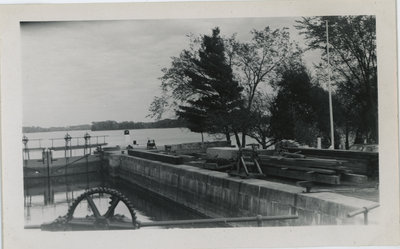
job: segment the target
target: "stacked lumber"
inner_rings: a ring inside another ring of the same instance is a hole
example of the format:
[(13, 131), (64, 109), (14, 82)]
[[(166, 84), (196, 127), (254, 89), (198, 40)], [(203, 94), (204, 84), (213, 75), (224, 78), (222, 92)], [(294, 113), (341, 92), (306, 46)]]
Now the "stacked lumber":
[(283, 148), (289, 152), (297, 152), (308, 157), (327, 159), (334, 159), (343, 161), (343, 165), (349, 169), (354, 173), (358, 174), (367, 175), (368, 177), (377, 178), (379, 174), (379, 152), (348, 151), (350, 150), (329, 150), (325, 149), (303, 148)]
[(151, 151), (145, 150), (135, 150), (131, 149), (129, 150), (128, 151), (128, 155), (131, 156), (142, 158), (150, 160), (158, 161), (166, 163), (174, 164), (176, 165), (183, 164), (184, 160), (183, 157), (172, 155), (162, 154), (158, 152)]
[(286, 153), (286, 154), (275, 156), (259, 155), (259, 158), (262, 169), (265, 174), (301, 180), (311, 181), (315, 182), (338, 185), (343, 181), (358, 183), (364, 183), (367, 179), (367, 177), (363, 175), (356, 175), (351, 173), (353, 172), (343, 165), (344, 161), (332, 159), (312, 158), (307, 158), (300, 154), (297, 156)]

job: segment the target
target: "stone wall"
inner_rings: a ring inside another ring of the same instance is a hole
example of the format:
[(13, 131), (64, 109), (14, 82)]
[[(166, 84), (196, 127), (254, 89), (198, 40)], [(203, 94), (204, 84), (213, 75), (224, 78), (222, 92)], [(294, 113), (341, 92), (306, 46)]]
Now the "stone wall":
[[(373, 205), (373, 202), (332, 193), (302, 193), (303, 189), (295, 186), (262, 180), (252, 179), (242, 179), (229, 176), (225, 173), (207, 170), (185, 165), (174, 165), (123, 155), (110, 156), (113, 173), (126, 181), (140, 186), (150, 191), (211, 217), (218, 217), (268, 215), (283, 215), (298, 214), (300, 219), (296, 220), (275, 222), (279, 224), (296, 225), (357, 223), (362, 224), (362, 215), (354, 218), (346, 218), (347, 213), (356, 209)], [(374, 223), (374, 219), (370, 217), (370, 223)]]

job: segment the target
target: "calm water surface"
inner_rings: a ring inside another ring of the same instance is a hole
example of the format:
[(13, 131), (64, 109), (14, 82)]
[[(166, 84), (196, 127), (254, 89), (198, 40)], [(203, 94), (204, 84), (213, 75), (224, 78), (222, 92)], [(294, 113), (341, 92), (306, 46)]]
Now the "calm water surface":
[[(140, 188), (128, 185), (122, 182), (108, 180), (97, 172), (96, 174), (84, 174), (80, 175), (37, 179), (24, 179), (25, 211), (25, 225), (38, 225), (46, 222), (50, 222), (58, 217), (66, 214), (69, 207), (76, 198), (88, 189), (101, 186), (106, 186), (114, 188), (120, 191), (130, 199), (134, 206), (138, 220), (143, 222), (150, 221), (193, 219), (205, 218), (201, 214), (172, 202), (160, 198)], [(83, 137), (87, 131), (92, 137), (91, 142), (92, 144), (97, 142), (95, 137), (106, 135), (107, 146), (126, 146), (126, 139), (130, 144), (134, 139), (140, 145), (146, 145), (148, 139), (155, 139), (158, 148), (162, 148), (167, 144), (174, 144), (196, 142), (201, 142), (201, 134), (191, 132), (185, 128), (169, 128), (167, 129), (149, 129), (131, 130), (128, 139), (124, 136), (124, 130), (100, 131), (90, 131), (84, 130), (67, 132), (73, 137)], [(29, 148), (38, 147), (52, 147), (52, 142), (50, 139), (61, 138), (58, 140), (53, 140), (53, 146), (64, 146), (64, 137), (67, 131), (58, 131), (59, 132), (51, 132), (29, 133), (25, 134), (30, 140), (28, 143)], [(84, 217), (92, 212), (87, 204), (83, 203), (77, 207), (74, 217)], [(204, 139), (208, 141), (224, 140), (225, 136), (220, 136), (205, 134)], [(30, 151), (30, 159), (37, 159), (41, 158), (41, 151)], [(129, 217), (129, 211), (122, 205), (116, 209), (119, 213)], [(96, 206), (107, 208), (109, 203), (99, 198), (94, 201), (98, 202)], [(64, 151), (55, 151), (53, 155), (55, 158), (60, 157), (64, 157)], [(83, 144), (83, 139), (72, 139), (72, 145)], [(73, 150), (73, 156), (80, 156), (84, 152), (81, 150)], [(214, 227), (217, 225), (196, 225), (196, 227)], [(248, 139), (249, 144), (255, 141)], [(99, 142), (103, 142), (103, 138), (99, 138)], [(192, 226), (179, 226), (182, 227), (194, 227)]]
[[(99, 173), (92, 173), (73, 176), (36, 179), (25, 179), (24, 186), (24, 195), (25, 225), (38, 225), (44, 223), (51, 222), (58, 217), (66, 214), (69, 207), (76, 198), (90, 188), (99, 187), (110, 187), (118, 190), (126, 196), (133, 204), (137, 218), (141, 222), (206, 218), (206, 217), (194, 211), (175, 203), (159, 197), (139, 187), (119, 181), (113, 181), (107, 180)], [(83, 217), (93, 214), (86, 201), (82, 201), (75, 210), (74, 217)], [(94, 200), (100, 212), (107, 211), (109, 199), (99, 198)], [(117, 207), (115, 213), (122, 214), (130, 218), (129, 211), (121, 201)], [(184, 226), (174, 226), (179, 228), (202, 227), (215, 227), (216, 225), (188, 225)], [(167, 227), (148, 227), (143, 229), (165, 228)]]

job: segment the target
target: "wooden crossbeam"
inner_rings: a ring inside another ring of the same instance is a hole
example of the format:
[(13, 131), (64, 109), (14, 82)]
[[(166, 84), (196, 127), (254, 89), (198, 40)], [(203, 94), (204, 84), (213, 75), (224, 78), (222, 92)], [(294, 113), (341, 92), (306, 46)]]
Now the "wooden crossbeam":
[(282, 170), (281, 168), (273, 167), (265, 167), (263, 168), (264, 172), (268, 175), (271, 175), (288, 178), (311, 181), (316, 182), (329, 184), (338, 185), (341, 183), (339, 175), (327, 175), (314, 172), (315, 173), (308, 173), (303, 171), (299, 171), (290, 169)]

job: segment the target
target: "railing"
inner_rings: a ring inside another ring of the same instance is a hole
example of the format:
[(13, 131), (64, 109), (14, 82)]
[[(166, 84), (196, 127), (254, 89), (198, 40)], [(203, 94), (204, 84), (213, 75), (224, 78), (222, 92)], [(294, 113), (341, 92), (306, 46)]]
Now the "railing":
[(377, 208), (381, 205), (379, 204), (375, 204), (368, 207), (364, 207), (351, 212), (347, 214), (348, 215), (346, 216), (350, 218), (360, 214), (364, 214), (364, 224), (367, 225), (368, 225), (368, 214), (370, 210)]
[[(147, 222), (143, 222), (137, 221), (137, 228), (154, 226), (166, 226), (181, 225), (204, 224), (220, 223), (237, 222), (249, 222), (256, 221), (258, 227), (262, 227), (264, 221), (272, 221), (294, 219), (298, 219), (298, 215), (276, 216), (264, 216), (258, 215), (254, 217), (242, 217), (220, 218), (200, 219), (184, 220), (162, 221)], [(118, 227), (121, 229), (134, 229), (136, 228), (132, 223), (128, 223), (124, 222), (119, 225), (114, 225), (114, 227)], [(25, 225), (24, 228), (27, 229), (40, 229), (43, 227), (40, 225)], [(87, 222), (79, 222), (79, 225), (86, 227), (91, 224)]]
[(168, 221), (143, 222), (138, 222), (139, 227), (160, 226), (182, 225), (201, 224), (223, 223), (234, 222), (249, 222), (256, 221), (259, 228), (260, 226), (261, 228), (263, 220), (264, 221), (272, 221), (281, 220), (294, 219), (298, 219), (298, 215), (280, 216), (264, 216), (258, 215), (254, 217), (239, 217), (223, 218), (201, 219), (184, 220)]
[[(71, 137), (71, 136), (66, 139), (65, 137), (63, 138), (38, 139), (28, 139), (26, 136), (24, 141), (23, 139), (23, 142), (25, 146), (24, 151), (39, 150), (44, 150), (46, 146), (42, 145), (42, 141), (47, 140), (47, 141), (51, 141), (51, 146), (47, 146), (48, 148), (55, 148), (76, 147), (85, 146), (85, 145), (94, 147), (92, 146), (99, 144), (106, 144), (106, 137), (108, 137), (108, 135), (98, 135), (100, 136), (76, 137)], [(40, 146), (36, 147), (28, 148), (27, 145), (29, 141), (38, 141)], [(60, 141), (58, 140), (62, 140), (67, 142), (63, 145), (54, 146), (54, 141)], [(73, 140), (77, 141), (76, 142), (75, 145), (71, 145)], [(96, 143), (94, 145), (94, 139)]]
[[(82, 137), (72, 137), (67, 133), (64, 138), (54, 138), (46, 139), (47, 141), (51, 141), (51, 144), (43, 145), (42, 142), (45, 139), (30, 139), (24, 135), (22, 141), (24, 145), (23, 152), (23, 160), (30, 160), (30, 151), (42, 151), (44, 152), (47, 148), (53, 151), (64, 151), (66, 158), (69, 150), (69, 157), (73, 156), (72, 155), (72, 150), (84, 149), (84, 154), (88, 153), (87, 152), (91, 153), (91, 148), (101, 147), (107, 145), (106, 141), (106, 137), (109, 135), (92, 136), (87, 133)], [(28, 147), (28, 141), (39, 141), (39, 147)], [(54, 141), (65, 141), (65, 143), (63, 144), (59, 142), (55, 145)], [(73, 143), (74, 139), (77, 142)]]
[[(76, 145), (80, 146), (79, 145), (79, 140), (82, 140), (82, 144), (85, 144), (85, 142), (87, 139), (90, 144), (93, 140), (91, 139), (95, 138), (96, 140), (96, 144), (106, 143), (105, 139), (109, 136), (107, 135), (100, 135), (100, 136), (78, 137), (69, 137), (69, 140), (71, 141), (75, 139), (76, 141)], [(52, 146), (50, 147), (54, 147), (54, 141), (57, 140), (64, 140), (65, 142), (65, 137), (63, 138), (57, 138), (47, 139), (52, 141)], [(99, 138), (103, 138), (103, 141), (99, 143)]]

